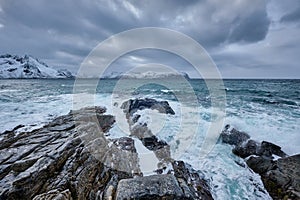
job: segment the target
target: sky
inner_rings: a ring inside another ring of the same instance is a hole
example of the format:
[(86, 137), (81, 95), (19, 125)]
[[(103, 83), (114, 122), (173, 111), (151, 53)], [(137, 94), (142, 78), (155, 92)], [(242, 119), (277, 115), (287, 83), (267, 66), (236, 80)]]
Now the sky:
[[(82, 62), (95, 47), (104, 40), (117, 33), (135, 28), (150, 27), (160, 27), (178, 31), (192, 38), (203, 46), (218, 68), (223, 78), (300, 78), (300, 68), (299, 64), (300, 48), (300, 0), (294, 0), (197, 0), (134, 0), (130, 1), (112, 0), (25, 0), (0, 0), (0, 54), (9, 53), (19, 55), (28, 54), (38, 58), (54, 68), (66, 68), (76, 74)], [(133, 67), (149, 63), (159, 63), (170, 66), (179, 71), (188, 73), (192, 77), (198, 77), (190, 64), (178, 56), (164, 51), (152, 49), (146, 49), (132, 52), (122, 56), (111, 65), (108, 71), (126, 71)]]

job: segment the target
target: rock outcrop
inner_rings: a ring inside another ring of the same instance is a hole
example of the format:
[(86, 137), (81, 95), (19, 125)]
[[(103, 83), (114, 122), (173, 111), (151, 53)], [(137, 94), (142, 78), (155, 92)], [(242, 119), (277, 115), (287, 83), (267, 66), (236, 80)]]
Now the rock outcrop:
[[(121, 107), (126, 115), (130, 131), (132, 136), (141, 140), (141, 141), (146, 148), (154, 153), (159, 161), (158, 165), (157, 174), (162, 174), (163, 176), (157, 176), (160, 178), (164, 178), (163, 174), (171, 174), (175, 177), (168, 177), (173, 180), (176, 180), (182, 191), (181, 193), (177, 191), (176, 187), (174, 185), (172, 193), (167, 193), (164, 195), (164, 199), (213, 199), (208, 185), (203, 176), (199, 177), (201, 173), (195, 170), (189, 165), (181, 161), (177, 161), (171, 158), (170, 147), (166, 142), (156, 137), (144, 122), (139, 122), (140, 116), (137, 112), (138, 110), (149, 109), (156, 110), (161, 113), (174, 115), (175, 113), (167, 101), (158, 101), (154, 99), (144, 98), (146, 99), (131, 99), (123, 103)], [(144, 193), (143, 191), (139, 196), (134, 196), (131, 191), (130, 196), (128, 193), (127, 199), (143, 199)], [(160, 199), (159, 196), (153, 195), (146, 197), (146, 199)], [(126, 183), (132, 184), (134, 189), (137, 183), (133, 180)], [(160, 191), (160, 190), (156, 193), (163, 192), (166, 190)], [(161, 180), (161, 184), (166, 183)], [(138, 190), (144, 191), (140, 187)]]
[(174, 115), (175, 113), (173, 109), (172, 109), (167, 101), (158, 101), (154, 99), (148, 98), (144, 98), (146, 99), (131, 99), (125, 102), (121, 105), (121, 107), (128, 115), (132, 114), (138, 110), (151, 109), (156, 110), (161, 113), (170, 114)]
[[(118, 159), (123, 161), (126, 159), (121, 156), (126, 155), (126, 151), (119, 150), (118, 146), (113, 144), (108, 148), (109, 141), (105, 138), (103, 132), (108, 131), (114, 122), (114, 116), (103, 114), (106, 110), (97, 106), (96, 113), (94, 113), (92, 108), (83, 109), (78, 111), (71, 112), (67, 115), (59, 117), (44, 127), (30, 132), (25, 132), (7, 131), (2, 134), (3, 138), (0, 144), (0, 199), (96, 199), (100, 199), (109, 194), (109, 186), (115, 187), (120, 179), (133, 177), (128, 173), (115, 170), (108, 165), (113, 163), (109, 159), (105, 159), (103, 155), (108, 155), (113, 153), (119, 157), (114, 162), (119, 163)], [(134, 159), (128, 159), (126, 163), (133, 165), (137, 163)]]
[(255, 172), (260, 174), (263, 182), (270, 195), (275, 199), (300, 199), (300, 154), (295, 155), (287, 157), (276, 160), (271, 160), (264, 157), (257, 157), (251, 156), (246, 162), (251, 169)]
[[(175, 161), (170, 157), (168, 144), (152, 135), (139, 138), (145, 146), (156, 154), (160, 161), (172, 166), (168, 168), (164, 165), (158, 166), (151, 176), (143, 176), (139, 163), (139, 157), (135, 144), (134, 135), (113, 139), (108, 138), (106, 134), (115, 123), (115, 117), (105, 113), (106, 109), (101, 107), (89, 107), (74, 111), (66, 115), (57, 118), (43, 127), (29, 132), (18, 131), (21, 126), (1, 134), (0, 151), (0, 199), (69, 199), (145, 199), (212, 199), (209, 187), (201, 172), (195, 170), (189, 165), (181, 161)], [(146, 129), (138, 129), (152, 133), (145, 125)]]
[(60, 78), (58, 79), (67, 78), (74, 78), (74, 75), (69, 71), (65, 69), (56, 70), (56, 69), (50, 67), (45, 63), (29, 55), (21, 56), (7, 54), (5, 55), (0, 55), (0, 78), (6, 79), (10, 78), (14, 79), (19, 78), (27, 78), (31, 79), (42, 78), (53, 78), (55, 79)]
[[(285, 152), (282, 151), (280, 146), (274, 144), (269, 142), (263, 141), (260, 143), (250, 139), (250, 137), (247, 133), (241, 132), (233, 128), (231, 130), (229, 125), (226, 125), (225, 128), (221, 134), (221, 138), (222, 142), (229, 144), (234, 145), (232, 152), (236, 155), (242, 158), (245, 158), (247, 164), (254, 172), (259, 173), (261, 177), (265, 187), (273, 199), (300, 199), (300, 154), (292, 156), (288, 156)], [(279, 159), (275, 159), (275, 156), (279, 157)]]
[(183, 192), (174, 176), (170, 174), (166, 174), (164, 175), (155, 175), (130, 179), (124, 179), (119, 182), (116, 197), (117, 200), (130, 199), (161, 199), (162, 196), (165, 199), (183, 199), (184, 197)]

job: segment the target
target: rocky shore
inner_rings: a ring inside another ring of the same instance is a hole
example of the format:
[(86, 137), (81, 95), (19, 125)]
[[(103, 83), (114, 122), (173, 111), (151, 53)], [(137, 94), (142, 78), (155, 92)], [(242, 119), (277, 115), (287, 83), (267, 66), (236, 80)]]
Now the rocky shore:
[(232, 152), (239, 157), (244, 158), (249, 168), (251, 168), (254, 172), (259, 174), (267, 191), (273, 199), (289, 199), (296, 200), (300, 199), (300, 154), (289, 156), (284, 152), (282, 151), (280, 147), (272, 143), (265, 141), (259, 142), (252, 140), (248, 134), (237, 130), (226, 125), (220, 137), (223, 142), (234, 146)]
[[(124, 112), (130, 133), (127, 137), (109, 138), (111, 128), (116, 124), (116, 117), (106, 113), (106, 109), (102, 107), (89, 107), (71, 111), (66, 115), (57, 118), (41, 128), (31, 131), (22, 131), (22, 125), (16, 127), (12, 130), (0, 134), (0, 199), (23, 199), (46, 200), (55, 199), (59, 200), (96, 199), (114, 200), (135, 199), (213, 199), (208, 180), (201, 171), (193, 169), (191, 165), (182, 161), (175, 160), (171, 157), (170, 146), (164, 141), (156, 137), (145, 122), (141, 121), (140, 110), (148, 109), (155, 110), (163, 114), (174, 115), (175, 113), (167, 101), (160, 101), (147, 99), (131, 99), (123, 103), (120, 107)], [(300, 155), (289, 156), (278, 146), (267, 141), (259, 142), (251, 139), (248, 134), (237, 130), (227, 125), (219, 137), (222, 142), (233, 146), (232, 152), (245, 160), (249, 168), (260, 175), (265, 187), (273, 199), (300, 199)], [(138, 141), (157, 158), (158, 162), (156, 167), (151, 174), (144, 174), (141, 165), (141, 158), (137, 146)]]
[[(138, 116), (134, 114), (134, 110), (145, 109), (156, 109), (160, 112), (170, 114), (174, 112), (167, 102), (162, 102), (147, 99), (126, 102), (122, 105), (128, 121), (131, 132), (131, 136), (114, 139), (105, 137), (115, 122), (115, 117), (105, 113), (107, 109), (100, 107), (90, 107), (72, 111), (68, 114), (57, 118), (43, 127), (29, 132), (21, 131), (20, 126), (1, 134), (0, 153), (0, 199), (32, 199), (36, 200), (47, 199), (69, 199), (106, 199), (110, 200), (119, 199), (213, 199), (208, 184), (200, 172), (195, 170), (188, 164), (171, 158), (168, 144), (156, 138), (146, 124), (139, 124)], [(139, 164), (139, 156), (136, 149), (134, 137), (139, 139), (147, 149), (154, 152), (160, 162), (153, 174), (144, 177)]]

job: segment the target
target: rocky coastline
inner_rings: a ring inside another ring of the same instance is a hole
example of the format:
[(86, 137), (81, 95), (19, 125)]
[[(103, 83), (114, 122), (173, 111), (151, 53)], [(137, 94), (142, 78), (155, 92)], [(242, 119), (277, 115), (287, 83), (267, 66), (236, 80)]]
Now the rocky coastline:
[[(115, 122), (115, 117), (105, 113), (107, 109), (100, 107), (90, 107), (72, 111), (68, 114), (57, 118), (43, 127), (29, 132), (18, 131), (22, 126), (17, 127), (10, 131), (6, 131), (1, 134), (2, 138), (0, 145), (0, 199), (32, 199), (36, 200), (45, 199), (69, 199), (106, 199), (110, 200), (117, 199), (212, 199), (208, 184), (204, 178), (188, 164), (181, 161), (176, 161), (170, 158), (168, 145), (163, 141), (159, 141), (144, 124), (136, 124), (132, 131), (132, 136), (114, 139), (110, 139), (105, 136)], [(154, 175), (144, 176), (140, 169), (138, 155), (134, 143), (133, 135), (142, 141), (147, 148), (155, 153), (161, 162)], [(162, 107), (171, 109), (167, 102), (152, 102), (152, 106), (163, 111)], [(129, 113), (127, 121), (135, 121)], [(171, 164), (172, 168), (166, 169), (167, 164)]]
[(230, 125), (226, 125), (223, 131), (220, 136), (222, 142), (228, 144), (233, 145), (232, 152), (236, 155), (244, 159), (250, 169), (254, 172), (259, 174), (266, 189), (270, 195), (274, 199), (288, 199), (295, 200), (300, 199), (300, 154), (290, 156), (281, 150), (281, 147), (275, 144), (266, 141), (258, 142), (249, 138), (251, 137), (246, 133), (239, 131), (234, 128), (230, 128)]
[[(193, 169), (189, 164), (172, 158), (170, 152), (170, 145), (156, 137), (145, 123), (141, 123), (138, 110), (151, 109), (163, 114), (176, 114), (167, 101), (160, 101), (147, 99), (131, 99), (123, 103), (120, 108), (124, 111), (130, 132), (129, 136), (111, 139), (107, 135), (116, 122), (116, 117), (106, 113), (105, 107), (89, 107), (71, 111), (66, 115), (60, 116), (41, 128), (30, 131), (22, 131), (22, 125), (1, 134), (0, 151), (0, 199), (26, 199), (43, 200), (58, 199), (62, 200), (93, 199), (105, 199), (109, 200), (136, 199), (213, 199), (208, 180), (201, 171)], [(299, 199), (299, 183), (300, 155), (289, 156), (277, 145), (264, 141), (260, 143), (250, 139), (248, 134), (237, 130), (227, 125), (220, 136), (220, 141), (233, 146), (232, 152), (239, 157), (244, 158), (249, 168), (260, 175), (265, 187), (273, 199)], [(139, 162), (140, 158), (136, 146), (137, 139), (146, 148), (154, 154), (158, 160), (157, 168), (149, 175), (143, 173)]]

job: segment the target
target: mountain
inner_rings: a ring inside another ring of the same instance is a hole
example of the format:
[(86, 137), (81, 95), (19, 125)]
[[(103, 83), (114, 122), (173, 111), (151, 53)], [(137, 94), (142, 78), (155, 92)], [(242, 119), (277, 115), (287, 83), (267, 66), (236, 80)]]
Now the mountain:
[(174, 78), (183, 77), (186, 79), (190, 79), (187, 73), (181, 72), (176, 73), (174, 72), (159, 72), (151, 71), (147, 71), (145, 72), (132, 72), (128, 74), (125, 73), (125, 74), (117, 72), (112, 72), (103, 76), (102, 78), (105, 79), (118, 79), (122, 78), (129, 79), (153, 79), (170, 78)]
[(23, 56), (23, 57), (15, 55), (5, 54), (7, 55), (0, 55), (0, 78), (74, 78), (73, 74), (69, 71), (65, 69), (57, 70), (50, 67), (48, 65), (33, 57), (28, 55)]

